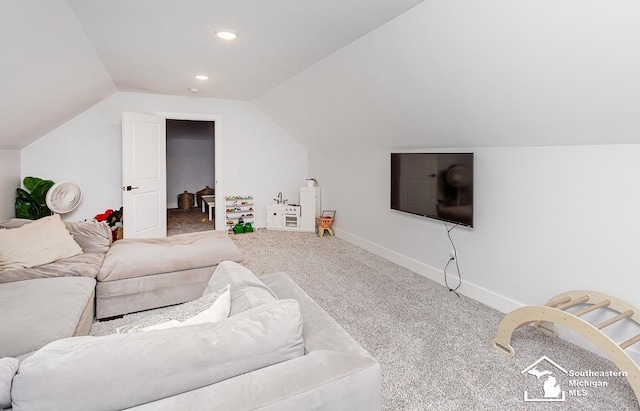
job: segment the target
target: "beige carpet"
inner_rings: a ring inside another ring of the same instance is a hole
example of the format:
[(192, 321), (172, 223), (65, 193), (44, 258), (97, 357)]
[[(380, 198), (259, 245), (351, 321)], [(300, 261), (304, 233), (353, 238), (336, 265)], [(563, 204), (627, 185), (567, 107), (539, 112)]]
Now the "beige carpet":
[(215, 229), (214, 220), (208, 221), (208, 212), (203, 213), (200, 208), (192, 208), (188, 210), (178, 209), (167, 209), (167, 236), (171, 236), (186, 233), (206, 231)]
[[(504, 314), (474, 300), (450, 292), (443, 286), (335, 237), (325, 236), (320, 238), (311, 233), (280, 232), (261, 229), (253, 233), (230, 236), (243, 252), (245, 259), (243, 264), (259, 275), (281, 271), (286, 272), (365, 348), (381, 363), (383, 410), (640, 410), (633, 392), (625, 378), (570, 378), (544, 362), (537, 366), (541, 377), (521, 372), (545, 355), (568, 371), (617, 371), (615, 365), (604, 358), (564, 341), (548, 338), (530, 327), (516, 331), (512, 342), (517, 357), (511, 359), (493, 349), (490, 343)], [(541, 376), (551, 372), (567, 396), (564, 402), (524, 402), (524, 391), (532, 398), (544, 398), (543, 384), (547, 377)], [(605, 382), (609, 386), (578, 388), (569, 386), (570, 380), (591, 383)], [(578, 390), (584, 396), (570, 396)]]
[[(313, 234), (260, 230), (255, 233), (230, 236), (243, 251), (245, 258), (244, 264), (258, 274), (285, 271), (381, 363), (382, 371), (383, 409), (391, 410), (640, 410), (634, 394), (625, 378), (570, 378), (554, 369), (544, 369), (545, 363), (539, 365), (540, 371), (553, 372), (567, 398), (565, 402), (524, 402), (524, 391), (528, 391), (531, 398), (543, 398), (543, 378), (521, 372), (543, 356), (547, 356), (567, 370), (582, 372), (588, 370), (600, 371), (617, 370), (613, 363), (565, 341), (548, 338), (530, 327), (516, 331), (512, 340), (517, 357), (511, 359), (495, 351), (490, 343), (504, 314), (474, 300), (450, 292), (443, 286), (335, 237), (318, 237)], [(572, 397), (569, 391), (584, 389), (569, 386), (569, 381), (608, 382), (608, 387), (585, 388), (586, 396)]]

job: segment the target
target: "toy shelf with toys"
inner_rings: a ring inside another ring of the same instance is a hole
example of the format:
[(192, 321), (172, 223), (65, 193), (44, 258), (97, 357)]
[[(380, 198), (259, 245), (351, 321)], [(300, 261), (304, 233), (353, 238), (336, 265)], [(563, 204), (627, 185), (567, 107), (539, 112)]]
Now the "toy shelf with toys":
[(252, 232), (254, 229), (255, 220), (254, 199), (252, 195), (232, 195), (225, 197), (225, 216), (227, 231), (235, 233)]

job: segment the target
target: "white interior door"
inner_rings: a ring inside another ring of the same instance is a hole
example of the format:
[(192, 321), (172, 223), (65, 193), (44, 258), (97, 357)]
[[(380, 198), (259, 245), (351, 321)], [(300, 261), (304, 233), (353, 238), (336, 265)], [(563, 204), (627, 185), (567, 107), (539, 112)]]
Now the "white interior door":
[(165, 119), (151, 115), (127, 112), (123, 112), (122, 125), (123, 197), (123, 238), (158, 237), (166, 237), (166, 132)]

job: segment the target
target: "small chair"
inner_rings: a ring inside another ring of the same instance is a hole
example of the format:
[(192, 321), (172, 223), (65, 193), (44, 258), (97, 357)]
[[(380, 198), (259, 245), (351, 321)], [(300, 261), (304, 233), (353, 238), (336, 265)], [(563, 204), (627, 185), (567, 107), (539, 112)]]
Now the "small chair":
[(332, 229), (332, 224), (334, 220), (335, 210), (324, 210), (321, 216), (316, 217), (316, 232), (321, 238), (326, 230), (329, 232), (331, 236), (334, 236), (334, 233)]

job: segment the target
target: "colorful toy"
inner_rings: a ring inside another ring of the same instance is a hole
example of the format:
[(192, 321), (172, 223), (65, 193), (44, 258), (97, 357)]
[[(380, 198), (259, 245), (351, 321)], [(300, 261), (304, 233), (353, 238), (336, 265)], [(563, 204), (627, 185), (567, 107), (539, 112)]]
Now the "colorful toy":
[(113, 212), (113, 210), (111, 209), (107, 209), (104, 213), (98, 214), (95, 217), (96, 221), (101, 222), (107, 220), (109, 217)]

